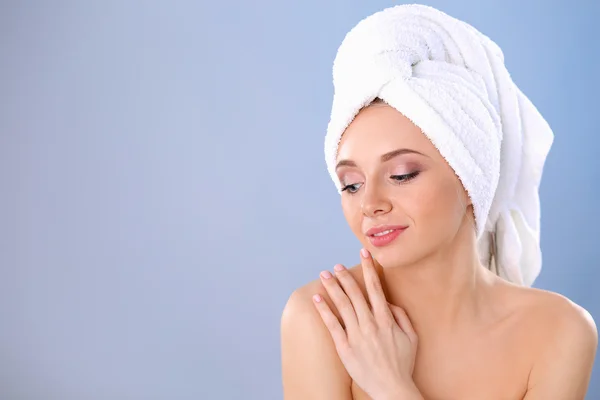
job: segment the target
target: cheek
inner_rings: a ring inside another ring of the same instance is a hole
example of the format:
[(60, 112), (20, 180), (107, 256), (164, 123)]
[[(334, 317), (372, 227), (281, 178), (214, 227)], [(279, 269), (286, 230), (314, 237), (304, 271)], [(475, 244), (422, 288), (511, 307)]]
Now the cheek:
[(353, 233), (359, 237), (362, 235), (362, 212), (357, 197), (352, 197), (348, 196), (343, 198), (342, 199), (341, 204), (344, 216), (349, 226)]
[(457, 189), (457, 183), (450, 179), (438, 179), (434, 182), (424, 182), (410, 199), (410, 204), (406, 204), (407, 212), (411, 213), (417, 224), (421, 227), (426, 227), (426, 229), (447, 229), (448, 225), (453, 225), (461, 221), (462, 215), (461, 211), (462, 207)]

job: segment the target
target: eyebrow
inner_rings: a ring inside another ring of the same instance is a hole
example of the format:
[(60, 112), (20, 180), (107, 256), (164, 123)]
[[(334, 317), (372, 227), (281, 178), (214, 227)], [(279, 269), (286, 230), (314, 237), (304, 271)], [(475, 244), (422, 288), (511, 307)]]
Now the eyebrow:
[[(380, 157), (381, 162), (386, 162), (395, 157), (406, 154), (417, 154), (422, 156), (426, 155), (415, 150), (404, 148), (394, 150), (384, 154)], [(344, 166), (352, 167), (356, 167), (356, 163), (354, 161), (345, 159), (346, 160), (341, 160), (337, 163), (336, 168), (337, 169)]]

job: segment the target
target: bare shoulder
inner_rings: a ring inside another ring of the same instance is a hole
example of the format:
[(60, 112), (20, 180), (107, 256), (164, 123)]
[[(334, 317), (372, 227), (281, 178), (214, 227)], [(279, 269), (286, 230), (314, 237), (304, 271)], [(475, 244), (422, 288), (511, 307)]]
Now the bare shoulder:
[(590, 313), (582, 307), (561, 294), (533, 288), (510, 287), (508, 290), (513, 297), (512, 305), (519, 316), (518, 323), (527, 333), (527, 345), (532, 357), (532, 363), (526, 399), (551, 398), (584, 398), (589, 382), (598, 344), (598, 333), (596, 325)]
[[(330, 308), (343, 324), (341, 317), (332, 302), (319, 278), (312, 281), (296, 289), (289, 298), (282, 315), (282, 321), (292, 319), (297, 319), (300, 314), (308, 313), (314, 317), (319, 317), (311, 322), (320, 324), (325, 328), (312, 302), (312, 297), (317, 293), (326, 301)], [(348, 270), (366, 295), (366, 290), (364, 284), (364, 279), (360, 265), (348, 268)]]
[(351, 398), (351, 380), (336, 352), (334, 343), (312, 300), (313, 295), (320, 294), (328, 303), (335, 314), (339, 316), (320, 280), (316, 279), (295, 290), (290, 296), (284, 308), (281, 318), (281, 337), (282, 373), (284, 396), (285, 400), (316, 399), (346, 400)]
[(544, 336), (550, 339), (558, 337), (564, 340), (568, 337), (572, 337), (592, 343), (597, 341), (598, 334), (596, 325), (590, 313), (582, 307), (561, 294), (544, 290), (532, 288), (514, 288), (513, 290), (517, 292), (517, 299), (523, 312), (522, 317), (532, 322), (531, 328), (535, 328), (536, 333), (544, 332)]

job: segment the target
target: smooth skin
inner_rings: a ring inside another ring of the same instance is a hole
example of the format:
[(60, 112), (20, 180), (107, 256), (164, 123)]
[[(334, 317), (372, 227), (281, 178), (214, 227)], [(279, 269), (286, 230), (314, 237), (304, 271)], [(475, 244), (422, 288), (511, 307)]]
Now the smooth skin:
[(342, 265), (338, 264), (333, 268), (336, 272), (337, 280), (327, 271), (322, 272), (323, 283), (336, 308), (342, 316), (343, 325), (337, 318), (328, 305), (319, 294), (312, 296), (317, 308), (334, 341), (339, 357), (353, 381), (373, 399), (423, 399), (412, 379), (418, 339), (409, 318), (402, 308), (388, 303), (371, 256), (366, 249), (361, 249), (362, 268), (368, 299), (363, 295), (360, 287)]
[[(598, 343), (597, 328), (589, 313), (568, 299), (556, 293), (514, 285), (498, 277), (479, 262), (471, 201), (451, 168), (418, 127), (396, 110), (381, 102), (362, 109), (345, 131), (339, 149), (337, 175), (345, 188), (341, 197), (342, 209), (350, 228), (370, 255), (354, 267), (333, 272), (330, 278), (324, 271), (319, 278), (294, 291), (287, 302), (281, 319), (282, 371), (285, 400), (414, 399), (519, 399), (534, 400), (561, 399), (576, 400), (585, 398)], [(394, 242), (382, 247), (374, 247), (365, 233), (368, 229), (383, 224), (409, 226)]]

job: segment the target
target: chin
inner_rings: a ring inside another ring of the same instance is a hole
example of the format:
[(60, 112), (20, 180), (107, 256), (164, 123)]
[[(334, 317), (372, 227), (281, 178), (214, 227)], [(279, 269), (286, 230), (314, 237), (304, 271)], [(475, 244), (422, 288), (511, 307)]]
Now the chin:
[[(381, 267), (386, 269), (410, 266), (415, 264), (427, 257), (431, 250), (422, 240), (406, 240), (412, 238), (398, 238), (393, 242), (381, 247), (377, 247), (369, 242), (366, 248), (369, 250), (376, 261)], [(431, 243), (427, 243), (429, 246)]]
[(414, 256), (413, 252), (407, 255), (406, 247), (394, 246), (390, 245), (382, 247), (376, 247), (372, 246), (367, 247), (376, 261), (381, 267), (386, 269), (390, 268), (401, 267), (410, 263)]

